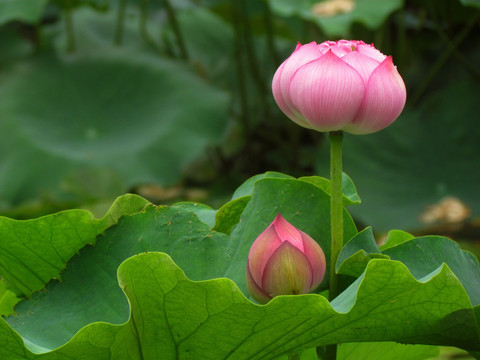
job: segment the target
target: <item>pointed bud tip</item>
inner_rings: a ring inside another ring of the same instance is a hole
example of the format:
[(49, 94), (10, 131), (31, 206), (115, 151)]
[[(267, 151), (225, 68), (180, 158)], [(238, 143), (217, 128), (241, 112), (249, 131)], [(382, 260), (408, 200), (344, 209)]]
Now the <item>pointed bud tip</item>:
[(253, 298), (260, 303), (267, 303), (273, 296), (284, 295), (304, 294), (316, 289), (324, 277), (326, 266), (325, 256), (320, 246), (311, 237), (288, 222), (279, 212), (272, 223), (260, 234), (251, 247), (247, 263), (247, 286)]

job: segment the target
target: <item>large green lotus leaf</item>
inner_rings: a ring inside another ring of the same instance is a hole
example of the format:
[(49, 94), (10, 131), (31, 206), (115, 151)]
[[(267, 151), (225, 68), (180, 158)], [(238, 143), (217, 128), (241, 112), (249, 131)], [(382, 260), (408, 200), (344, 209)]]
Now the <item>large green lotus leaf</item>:
[(276, 178), (295, 179), (292, 176), (278, 172), (269, 171), (262, 174), (258, 174), (251, 177), (241, 184), (235, 191), (232, 196), (232, 200), (242, 197), (247, 196), (252, 194), (256, 182), (261, 179), (268, 178)]
[(470, 297), (471, 303), (475, 306), (480, 304), (480, 269), (478, 260), (472, 253), (461, 250), (456, 242), (445, 237), (437, 236), (423, 236), (404, 242), (399, 245), (383, 250), (382, 253), (389, 256), (393, 260), (397, 260), (403, 262), (409, 269), (415, 277), (419, 278), (428, 274), (443, 263), (446, 263), (462, 284)]
[[(480, 126), (478, 126), (478, 95), (480, 91), (480, 84), (475, 82), (460, 82), (439, 90), (428, 97), (415, 109), (408, 106), (398, 120), (389, 127), (377, 133), (366, 136), (357, 136), (346, 134), (344, 140), (344, 170), (352, 177), (359, 192), (365, 200), (359, 205), (351, 208), (352, 215), (362, 223), (372, 225), (376, 231), (386, 231), (392, 228), (412, 230), (426, 226), (420, 220), (421, 215), (431, 206), (436, 204), (447, 196), (455, 196), (472, 210), (472, 216), (480, 215), (480, 199), (478, 188), (480, 181), (480, 161), (479, 150)], [(324, 146), (319, 157), (319, 174), (328, 174), (328, 148)]]
[(359, 277), (365, 269), (369, 261), (375, 258), (390, 258), (386, 255), (383, 255), (377, 245), (374, 238), (372, 228), (368, 227), (353, 237), (342, 249), (337, 259), (336, 270), (337, 273), (355, 277)]
[(12, 291), (8, 289), (4, 281), (0, 280), (0, 316), (6, 316), (13, 315), (13, 309), (16, 303), (17, 304), (20, 300), (20, 298)]
[(194, 213), (201, 221), (205, 223), (211, 228), (213, 228), (215, 224), (215, 219), (217, 211), (211, 208), (210, 206), (199, 203), (191, 202), (180, 202), (172, 205), (177, 208), (182, 208), (190, 211)]
[[(233, 227), (237, 224), (244, 209), (250, 200), (256, 182), (262, 179), (269, 178), (293, 179), (293, 177), (282, 173), (272, 171), (256, 175), (248, 179), (236, 189), (232, 197), (232, 201), (227, 203), (219, 209), (215, 216), (215, 225), (214, 230), (224, 232), (228, 234), (232, 231)], [(344, 172), (342, 179), (344, 196), (343, 199), (343, 205), (346, 206), (360, 203), (360, 198), (357, 193), (352, 180)], [(297, 179), (314, 185), (329, 194), (330, 192), (330, 182), (328, 179), (316, 176), (310, 176)]]
[(353, 10), (343, 13), (331, 14), (334, 16), (323, 16), (315, 13), (314, 7), (324, 1), (312, 0), (303, 0), (294, 2), (287, 0), (270, 0), (272, 10), (279, 15), (284, 16), (291, 16), (296, 15), (306, 20), (313, 21), (320, 26), (327, 36), (334, 37), (349, 35), (350, 26), (355, 22), (361, 23), (370, 29), (374, 30), (381, 26), (389, 15), (403, 6), (403, 0), (393, 0), (389, 1), (379, 0), (358, 0), (354, 2)]
[(0, 111), (2, 118), (0, 125), (0, 198), (6, 203), (16, 203), (36, 197), (41, 193), (51, 193), (58, 196), (61, 181), (71, 173), (86, 168), (103, 168), (122, 180), (126, 188), (146, 182), (168, 184), (175, 182), (189, 164), (199, 156), (206, 147), (220, 140), (225, 130), (228, 99), (226, 93), (215, 89), (196, 76), (186, 65), (136, 51), (111, 49), (86, 56), (74, 56), (62, 59), (52, 55), (37, 58), (33, 61), (18, 62), (7, 74), (3, 73), (0, 91)]
[(94, 245), (97, 236), (118, 221), (121, 216), (139, 211), (149, 202), (136, 195), (124, 195), (116, 200), (110, 209), (102, 219), (95, 219), (90, 211), (82, 210), (69, 210), (31, 220), (16, 220), (0, 216), (0, 276), (7, 282), (10, 289), (19, 295), (23, 294), (28, 296), (44, 287), (47, 282), (54, 278), (60, 278), (60, 273), (64, 270), (69, 259), (87, 244)]
[(385, 243), (380, 246), (379, 249), (383, 251), (391, 247), (393, 247), (410, 240), (414, 238), (415, 238), (415, 236), (409, 233), (402, 230), (392, 230), (390, 231), (389, 231), (385, 240)]
[(348, 360), (369, 359), (373, 360), (377, 359), (386, 360), (419, 360), (435, 358), (439, 355), (439, 348), (435, 346), (421, 345), (409, 345), (390, 342), (381, 342), (371, 343), (365, 342), (363, 343), (349, 343), (341, 344), (338, 349), (337, 358), (340, 360)]
[[(418, 360), (431, 359), (439, 355), (439, 347), (428, 345), (411, 345), (392, 342), (364, 342), (362, 343), (344, 343), (339, 346), (337, 350), (337, 360), (412, 360)], [(318, 360), (319, 358), (315, 347), (302, 352), (300, 356), (300, 360)], [(287, 360), (287, 356), (276, 359), (279, 360)]]
[[(122, 261), (133, 255), (148, 251), (160, 251), (168, 253), (194, 281), (226, 276), (235, 281), (243, 292), (248, 295), (245, 282), (245, 269), (248, 252), (254, 240), (270, 223), (279, 211), (293, 224), (309, 234), (321, 244), (328, 258), (330, 237), (329, 198), (324, 191), (309, 183), (300, 180), (271, 178), (259, 180), (255, 185), (251, 198), (231, 236), (211, 230), (211, 226), (200, 219), (198, 209), (206, 208), (183, 204), (167, 207), (148, 206), (145, 211), (121, 218), (116, 226), (109, 228), (93, 247), (86, 247), (68, 263), (68, 267), (62, 274), (62, 283), (53, 282), (48, 285), (45, 292), (35, 294), (31, 299), (21, 302), (15, 309), (17, 315), (8, 319), (9, 323), (26, 338), (41, 347), (54, 348), (66, 342), (83, 326), (96, 321), (105, 321), (118, 324), (126, 321), (127, 304), (114, 280), (116, 270)], [(356, 233), (354, 223), (345, 211), (345, 235), (347, 240)], [(58, 312), (54, 318), (52, 312)]]
[[(346, 206), (360, 204), (361, 200), (357, 192), (354, 184), (351, 178), (346, 174), (342, 172), (342, 181), (343, 201), (343, 205)], [(322, 177), (316, 176), (309, 176), (307, 177), (301, 177), (300, 180), (310, 182), (315, 185), (322, 189), (329, 194), (331, 189), (330, 180)]]
[(371, 228), (367, 228), (351, 239), (343, 248), (338, 258), (337, 267), (337, 273), (358, 277), (364, 270), (371, 259), (378, 258), (387, 258), (400, 261), (405, 264), (414, 276), (418, 279), (428, 275), (443, 264), (447, 264), (462, 284), (470, 298), (471, 303), (475, 306), (480, 304), (480, 268), (477, 258), (472, 253), (462, 250), (455, 241), (441, 236), (424, 236), (416, 238), (405, 232), (390, 232), (387, 247), (381, 250), (377, 247)]
[[(256, 181), (254, 187), (251, 200), (247, 204), (238, 224), (231, 232), (229, 240), (229, 252), (232, 257), (230, 265), (225, 276), (234, 279), (238, 286), (242, 289), (246, 288), (244, 272), (246, 267), (248, 252), (253, 242), (275, 218), (278, 212), (293, 225), (308, 234), (319, 243), (328, 259), (330, 255), (330, 197), (321, 188), (300, 179), (276, 178), (265, 178)], [(355, 225), (348, 212), (344, 209), (344, 241), (346, 242), (357, 233)], [(320, 285), (321, 290), (326, 288), (329, 275), (328, 267), (323, 281)], [(234, 274), (243, 274), (239, 278)]]
[[(228, 258), (226, 254), (226, 234), (211, 232), (208, 225), (200, 221), (194, 213), (184, 208), (149, 205), (143, 211), (120, 219), (117, 225), (107, 230), (104, 235), (98, 238), (95, 246), (82, 249), (79, 254), (70, 261), (67, 268), (62, 274), (62, 282), (53, 282), (48, 285), (45, 292), (34, 294), (32, 298), (18, 304), (15, 309), (17, 315), (8, 319), (9, 323), (26, 338), (39, 345), (49, 348), (55, 348), (66, 342), (82, 327), (92, 322), (103, 321), (114, 323), (122, 323), (128, 319), (128, 305), (116, 283), (115, 278), (116, 271), (121, 262), (132, 255), (149, 251), (161, 251), (169, 253), (183, 268), (192, 279), (199, 280), (223, 276), (228, 264)], [(50, 316), (53, 312), (57, 312), (55, 317)], [(40, 332), (40, 327), (46, 329)]]
[(221, 207), (218, 211), (215, 216), (215, 226), (212, 228), (216, 231), (222, 232), (228, 234), (230, 234), (233, 229), (239, 221), (242, 214), (244, 210), (251, 198), (251, 195), (247, 195), (230, 201)]
[(215, 216), (215, 225), (214, 230), (230, 234), (232, 230), (239, 221), (244, 210), (251, 198), (255, 184), (258, 180), (268, 178), (277, 178), (294, 179), (294, 177), (278, 172), (269, 171), (262, 174), (255, 175), (246, 180), (237, 188), (232, 196), (232, 200), (228, 202), (219, 209)]
[(480, 304), (480, 268), (478, 260), (472, 253), (462, 250), (456, 242), (445, 237), (437, 236), (426, 236), (414, 238), (408, 233), (396, 231), (390, 233), (386, 248), (380, 250), (376, 245), (371, 228), (367, 228), (351, 239), (342, 250), (339, 256), (337, 264), (337, 273), (358, 277), (364, 270), (368, 262), (375, 258), (387, 258), (400, 261), (406, 265), (414, 276), (419, 279), (426, 276), (445, 263), (459, 279), (469, 296), (473, 306)]
[[(232, 200), (252, 194), (255, 183), (259, 180), (265, 178), (280, 178), (293, 179), (292, 176), (277, 172), (269, 171), (262, 174), (255, 175), (248, 179), (236, 189), (232, 197)], [(344, 194), (343, 201), (344, 206), (352, 205), (361, 203), (361, 201), (352, 179), (346, 174), (342, 172), (342, 189)], [(311, 183), (328, 193), (330, 193), (330, 181), (325, 178), (317, 176), (300, 177), (299, 180)]]
[(281, 296), (262, 306), (251, 303), (231, 280), (225, 278), (196, 282), (188, 280), (183, 272), (168, 255), (161, 253), (143, 253), (128, 259), (118, 268), (118, 281), (129, 300), (131, 315), (126, 324), (93, 323), (82, 329), (66, 345), (51, 352), (37, 355), (26, 350), (21, 339), (4, 321), (0, 321), (0, 356), (4, 359), (120, 359), (219, 359), (244, 360), (273, 359), (290, 352), (333, 343), (392, 341), (407, 343), (442, 344), (460, 347), (475, 351), (480, 350), (480, 336), (473, 309), (462, 286), (446, 264), (422, 280), (415, 279), (404, 265), (397, 261), (375, 259), (369, 263), (363, 276), (330, 304), (327, 299), (319, 295)]
[(49, 0), (17, 0), (13, 1), (7, 0), (0, 0), (0, 25), (10, 21), (17, 20), (32, 24), (38, 22), (41, 18), (44, 9), (46, 5)]

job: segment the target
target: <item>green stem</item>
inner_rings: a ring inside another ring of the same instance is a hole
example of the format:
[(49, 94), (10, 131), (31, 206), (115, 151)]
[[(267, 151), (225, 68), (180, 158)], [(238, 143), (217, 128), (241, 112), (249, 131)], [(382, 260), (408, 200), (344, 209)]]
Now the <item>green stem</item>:
[[(241, 20), (239, 16), (239, 5), (237, 0), (232, 0), (232, 15), (234, 27), (234, 59), (236, 67), (236, 72), (239, 95), (240, 109), (240, 120), (248, 142), (251, 134), (248, 108), (249, 108), (248, 104), (247, 91), (245, 80), (246, 76), (244, 69), (244, 59), (245, 51), (243, 51), (242, 40)], [(249, 147), (247, 147), (248, 152)]]
[(65, 19), (65, 27), (67, 42), (67, 52), (71, 53), (74, 52), (75, 48), (74, 28), (73, 27), (73, 15), (72, 17), (73, 10), (73, 6), (71, 2), (70, 1), (67, 3), (67, 7), (64, 11)]
[(172, 28), (175, 35), (180, 52), (183, 60), (188, 60), (189, 57), (188, 54), (184, 39), (181, 32), (177, 19), (175, 12), (169, 0), (164, 0), (164, 4), (170, 24)]
[(126, 5), (127, 0), (120, 0), (117, 17), (116, 29), (115, 30), (114, 44), (118, 46), (122, 45), (123, 39), (124, 19), (125, 19)]
[(148, 12), (148, 0), (140, 0), (140, 14), (139, 25), (140, 33), (142, 37), (146, 42), (149, 45), (157, 51), (161, 51), (158, 44), (155, 41), (150, 35), (147, 28)]
[(272, 17), (273, 18), (271, 10), (269, 0), (263, 0), (262, 4), (264, 8), (264, 16), (266, 31), (268, 48), (272, 58), (275, 68), (277, 68), (281, 63), (280, 57), (276, 48), (275, 41), (275, 34)]
[(288, 360), (300, 360), (300, 355), (297, 353), (289, 353), (287, 356)]
[(251, 22), (247, 2), (243, 0), (235, 0), (239, 12), (243, 33), (246, 57), (248, 68), (258, 94), (259, 106), (261, 113), (261, 118), (268, 124), (270, 120), (270, 111), (267, 102), (267, 88), (265, 84), (264, 72), (261, 69), (256, 50), (254, 46), (252, 29), (251, 28)]
[(140, 32), (143, 38), (149, 42), (151, 41), (151, 39), (148, 33), (147, 28), (148, 5), (148, 4), (147, 0), (141, 0), (140, 3), (140, 17), (139, 22)]
[(337, 259), (343, 245), (343, 209), (342, 174), (342, 141), (343, 135), (342, 131), (329, 132), (330, 146), (330, 158), (331, 190), (331, 199), (330, 203), (331, 215), (331, 247), (330, 270), (329, 297), (330, 302), (339, 294), (338, 283), (338, 277), (335, 270)]
[[(343, 202), (342, 179), (342, 147), (343, 131), (333, 131), (329, 133), (330, 147), (330, 173), (331, 189), (330, 193), (331, 199), (330, 203), (331, 225), (331, 248), (330, 267), (329, 290), (329, 300), (331, 301), (337, 297), (339, 293), (338, 275), (335, 270), (337, 259), (343, 245)], [(335, 360), (337, 352), (337, 345), (333, 344), (325, 347), (322, 351), (324, 358), (328, 360)]]
[(337, 358), (337, 344), (331, 344), (333, 345), (328, 345), (324, 347), (322, 355), (322, 357), (319, 357), (319, 358), (327, 360), (336, 360)]

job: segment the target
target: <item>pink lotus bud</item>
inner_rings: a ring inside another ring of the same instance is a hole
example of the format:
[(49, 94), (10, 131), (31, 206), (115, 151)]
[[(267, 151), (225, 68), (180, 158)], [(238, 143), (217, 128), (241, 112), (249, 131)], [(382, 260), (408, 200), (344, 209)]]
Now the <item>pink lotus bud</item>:
[(260, 303), (266, 303), (276, 296), (283, 295), (305, 294), (315, 289), (321, 282), (324, 276), (326, 268), (326, 262), (324, 253), (321, 248), (310, 236), (294, 227), (279, 214), (264, 232), (260, 234), (253, 244), (249, 252), (246, 272), (247, 286), (253, 298)]
[(366, 134), (380, 131), (395, 121), (402, 111), (406, 101), (406, 89), (403, 81), (392, 61), (391, 56), (386, 56), (372, 46), (360, 41), (340, 40), (336, 42), (328, 41), (318, 44), (314, 42), (304, 45), (299, 44), (290, 57), (279, 67), (274, 76), (272, 84), (273, 95), (280, 109), (292, 120), (301, 126), (319, 131), (330, 131), (341, 130), (355, 134)]

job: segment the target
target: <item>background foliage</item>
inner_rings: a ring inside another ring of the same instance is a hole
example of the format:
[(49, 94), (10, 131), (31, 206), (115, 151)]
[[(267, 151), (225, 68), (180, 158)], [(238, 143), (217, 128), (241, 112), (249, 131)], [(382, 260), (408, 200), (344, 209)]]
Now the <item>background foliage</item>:
[[(297, 176), (326, 173), (327, 157), (324, 136), (304, 130), (287, 121), (273, 102), (269, 85), (276, 67), (290, 54), (296, 43), (344, 38), (360, 38), (392, 56), (408, 87), (407, 107), (400, 119), (385, 131), (368, 137), (347, 137), (344, 166), (366, 201), (353, 212), (357, 222), (374, 225), (376, 232), (396, 226), (419, 232), (427, 230), (451, 233), (469, 239), (478, 237), (479, 196), (476, 188), (480, 178), (476, 100), (479, 90), (479, 9), (476, 1), (381, 1), (375, 0), (283, 1), (193, 0), (171, 1), (36, 0), (32, 1), (0, 1), (0, 135), (0, 212), (18, 218), (27, 218), (70, 207), (97, 206), (100, 215), (116, 196), (133, 190), (160, 204), (175, 199), (202, 200), (213, 206), (222, 204), (228, 195), (248, 177), (272, 169)], [(390, 211), (377, 211), (388, 206)]]

